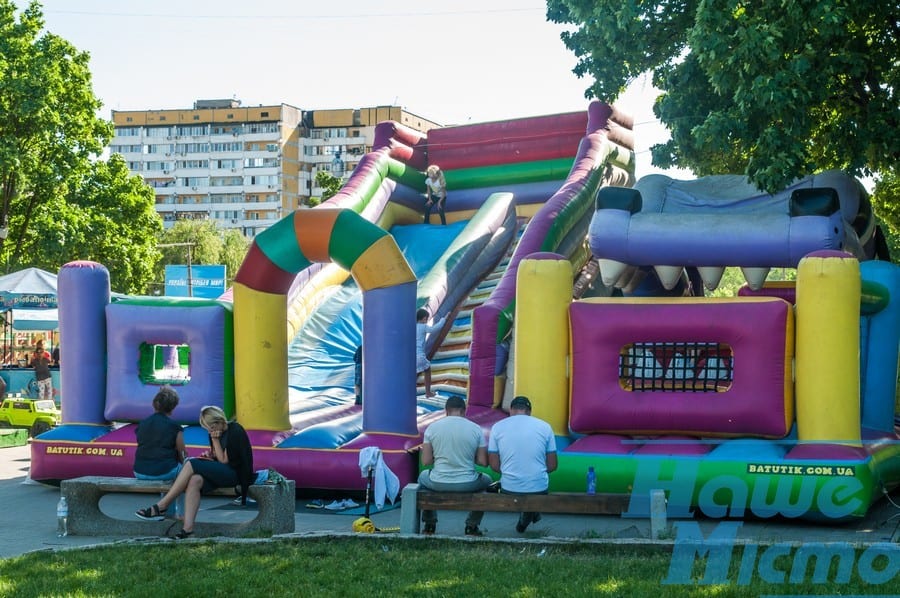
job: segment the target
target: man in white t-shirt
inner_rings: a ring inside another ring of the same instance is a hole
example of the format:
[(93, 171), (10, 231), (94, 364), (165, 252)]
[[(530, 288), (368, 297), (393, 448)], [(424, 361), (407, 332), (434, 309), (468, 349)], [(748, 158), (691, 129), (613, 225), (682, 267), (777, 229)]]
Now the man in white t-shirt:
[[(531, 416), (531, 402), (526, 396), (516, 396), (510, 404), (509, 417), (495, 423), (491, 430), (488, 451), (489, 464), (493, 470), (501, 473), (501, 492), (511, 494), (546, 494), (549, 487), (549, 473), (555, 470), (558, 464), (555, 437), (551, 427), (547, 422)], [(516, 529), (520, 533), (524, 532), (529, 524), (538, 522), (541, 518), (540, 513), (526, 512), (520, 514)]]
[[(420, 453), (420, 459), (423, 466), (433, 465), (432, 469), (422, 471), (417, 481), (420, 485), (431, 490), (445, 492), (477, 492), (485, 489), (491, 482), (491, 477), (476, 471), (475, 465), (487, 466), (486, 442), (481, 427), (465, 418), (466, 403), (459, 396), (450, 396), (445, 403), (445, 417), (428, 426)], [(466, 520), (465, 535), (482, 536), (479, 526), (483, 517), (483, 512), (471, 511)], [(422, 512), (423, 534), (435, 534), (437, 519), (436, 512), (427, 510)]]

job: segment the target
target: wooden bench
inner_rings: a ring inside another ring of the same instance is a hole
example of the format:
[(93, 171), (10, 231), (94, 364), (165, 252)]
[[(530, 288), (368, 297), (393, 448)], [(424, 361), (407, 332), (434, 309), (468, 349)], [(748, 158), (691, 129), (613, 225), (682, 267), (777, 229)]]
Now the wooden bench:
[(421, 488), (419, 484), (413, 483), (408, 485), (402, 490), (400, 532), (412, 534), (420, 532), (421, 510), (449, 510), (495, 512), (532, 512), (569, 514), (620, 515), (628, 509), (632, 499), (630, 495), (616, 494), (555, 493), (543, 494), (521, 495), (481, 492), (474, 493), (436, 492)]
[[(73, 535), (96, 536), (133, 536), (164, 535), (173, 524), (172, 520), (146, 521), (133, 517), (127, 520), (111, 517), (101, 511), (99, 505), (101, 497), (109, 493), (136, 493), (159, 494), (167, 491), (172, 482), (119, 477), (86, 476), (61, 481), (61, 492), (68, 500), (68, 531)], [(273, 534), (292, 533), (295, 529), (295, 482), (289, 479), (285, 485), (251, 485), (247, 494), (256, 501), (258, 512), (251, 521), (237, 521), (195, 522), (195, 536), (242, 536), (259, 532)], [(219, 495), (235, 495), (232, 489), (221, 489), (211, 493)]]

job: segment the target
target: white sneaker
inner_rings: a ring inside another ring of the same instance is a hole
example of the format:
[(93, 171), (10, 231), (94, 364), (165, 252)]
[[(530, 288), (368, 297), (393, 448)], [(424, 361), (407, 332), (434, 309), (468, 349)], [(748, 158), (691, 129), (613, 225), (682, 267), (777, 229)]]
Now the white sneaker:
[(346, 499), (342, 501), (343, 507), (345, 509), (349, 509), (359, 507), (360, 505), (351, 499)]
[(333, 500), (334, 501), (324, 506), (324, 509), (334, 511), (342, 510), (345, 508), (343, 499), (342, 501)]

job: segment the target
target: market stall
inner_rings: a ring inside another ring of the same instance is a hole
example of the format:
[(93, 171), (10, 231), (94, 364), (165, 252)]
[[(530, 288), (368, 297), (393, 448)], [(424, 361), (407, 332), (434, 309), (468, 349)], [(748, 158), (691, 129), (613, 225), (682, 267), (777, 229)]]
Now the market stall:
[[(2, 351), (0, 375), (6, 385), (6, 391), (27, 396), (36, 396), (36, 384), (33, 368), (29, 367), (30, 358), (38, 341), (42, 341), (46, 351), (58, 356), (58, 323), (56, 275), (37, 268), (29, 268), (0, 277), (0, 319)], [(51, 370), (54, 390), (54, 398), (59, 404), (59, 370), (57, 362)]]

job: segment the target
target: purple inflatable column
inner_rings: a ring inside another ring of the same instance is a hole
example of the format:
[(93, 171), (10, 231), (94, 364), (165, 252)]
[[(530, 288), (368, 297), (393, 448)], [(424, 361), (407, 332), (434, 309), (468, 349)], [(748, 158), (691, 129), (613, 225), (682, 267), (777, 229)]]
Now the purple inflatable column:
[(87, 261), (76, 261), (63, 265), (58, 276), (62, 421), (67, 424), (106, 424), (104, 415), (106, 382), (106, 326), (105, 309), (110, 300), (110, 283), (108, 270), (100, 264)]
[(416, 281), (395, 286), (365, 291), (363, 299), (363, 430), (367, 433), (387, 433), (413, 435), (417, 434), (416, 409), (415, 337)]
[(164, 367), (167, 369), (178, 369), (180, 366), (178, 355), (177, 347), (171, 345), (167, 345), (163, 347), (164, 363)]

